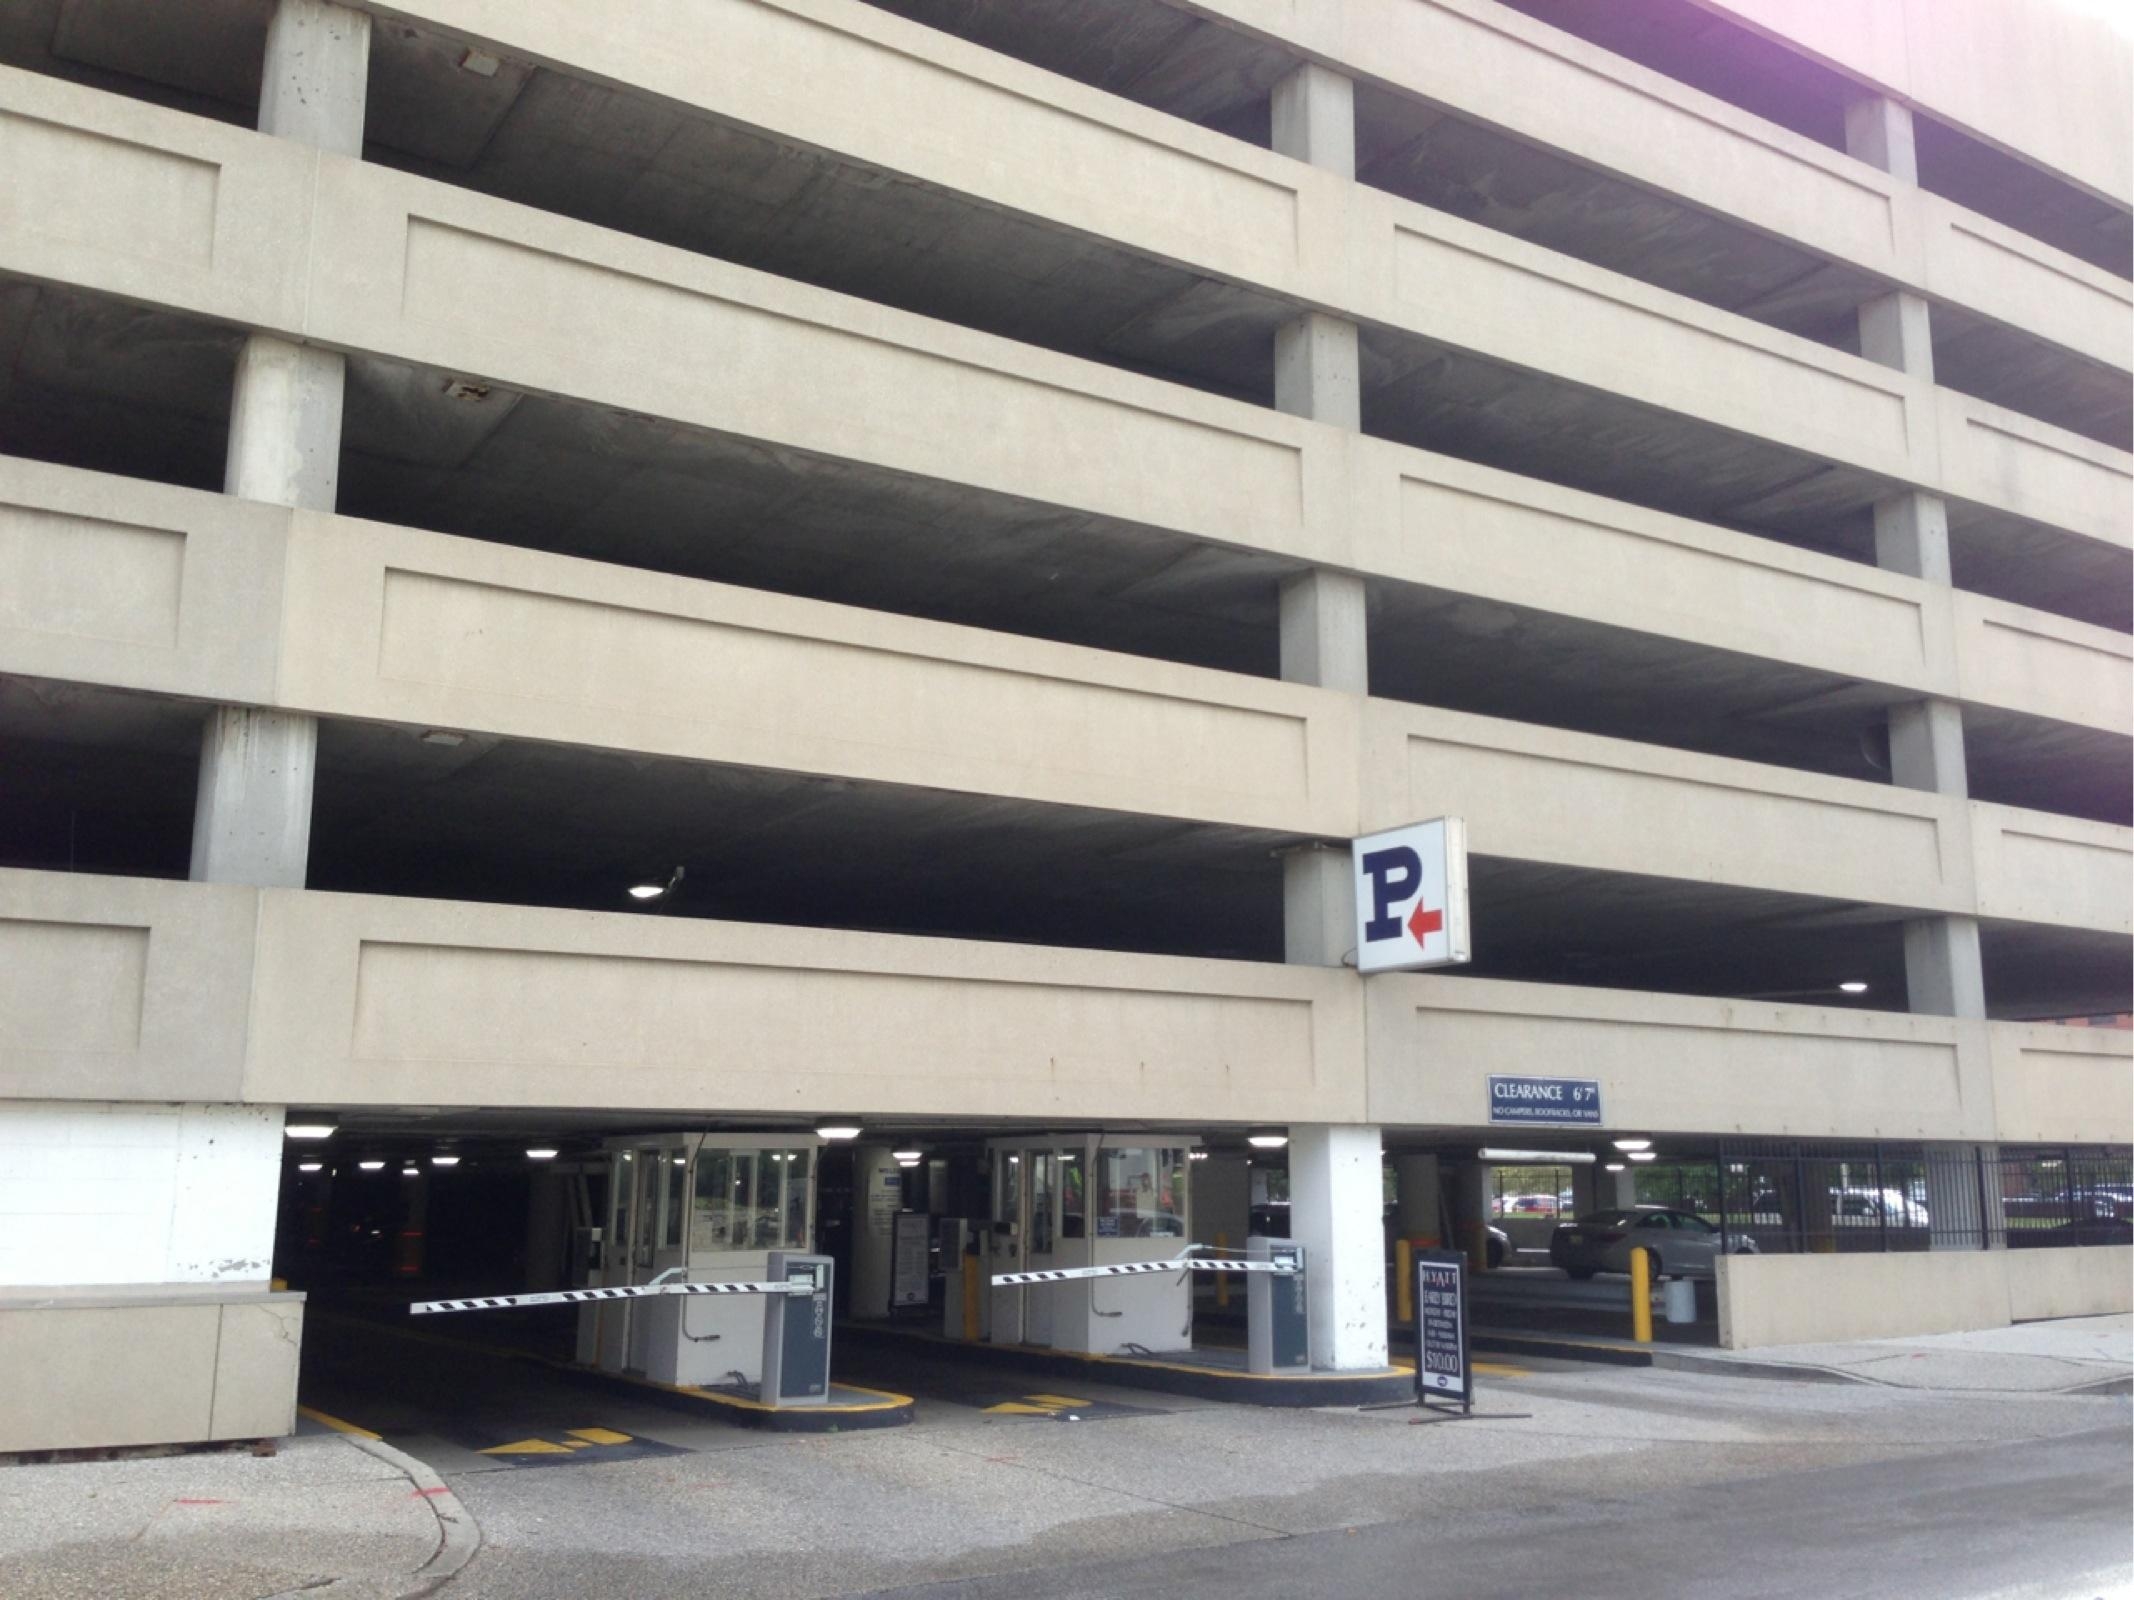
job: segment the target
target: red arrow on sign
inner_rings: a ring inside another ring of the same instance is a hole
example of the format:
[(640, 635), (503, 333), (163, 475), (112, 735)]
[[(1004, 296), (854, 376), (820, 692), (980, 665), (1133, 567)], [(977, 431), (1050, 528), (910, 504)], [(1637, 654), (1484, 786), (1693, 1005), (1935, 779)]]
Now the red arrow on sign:
[(1418, 945), (1424, 944), (1427, 935), (1441, 931), (1443, 927), (1443, 916), (1440, 910), (1426, 910), (1420, 898), (1407, 921), (1407, 929)]

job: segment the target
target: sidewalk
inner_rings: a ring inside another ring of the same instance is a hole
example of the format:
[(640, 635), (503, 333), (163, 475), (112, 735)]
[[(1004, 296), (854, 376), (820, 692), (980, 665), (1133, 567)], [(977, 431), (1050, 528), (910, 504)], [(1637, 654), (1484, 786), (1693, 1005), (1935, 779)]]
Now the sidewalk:
[(48, 1600), (251, 1600), (295, 1592), (365, 1600), (394, 1600), (426, 1591), (439, 1573), (444, 1516), (463, 1516), (448, 1490), (416, 1462), (403, 1466), (375, 1454), (370, 1443), (326, 1433), (283, 1439), (273, 1457), (222, 1451), (126, 1460), (0, 1466), (0, 1595)]
[(1863, 1382), (1901, 1388), (1993, 1393), (2127, 1392), (2134, 1369), (2134, 1318), (2124, 1314), (2025, 1324), (2001, 1329), (1890, 1340), (1776, 1346), (1740, 1351), (1716, 1349), (1655, 1351), (1655, 1364), (1677, 1370), (1726, 1371), (1781, 1377)]

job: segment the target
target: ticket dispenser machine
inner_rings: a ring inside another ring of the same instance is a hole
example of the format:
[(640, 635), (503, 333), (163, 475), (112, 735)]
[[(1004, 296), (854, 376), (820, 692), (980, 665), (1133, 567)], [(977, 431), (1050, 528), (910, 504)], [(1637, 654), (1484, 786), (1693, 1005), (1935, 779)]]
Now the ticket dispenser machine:
[[(814, 1236), (816, 1156), (820, 1141), (810, 1134), (751, 1135), (708, 1130), (610, 1139), (602, 1146), (608, 1172), (606, 1215), (598, 1260), (587, 1286), (645, 1285), (666, 1274), (694, 1281), (770, 1281), (773, 1252), (808, 1252)], [(665, 1295), (587, 1305), (579, 1308), (578, 1359), (586, 1365), (672, 1384), (719, 1387), (763, 1383), (765, 1296)]]
[[(1017, 1137), (990, 1142), (992, 1214), (985, 1230), (983, 1260), (988, 1279), (994, 1274), (1164, 1259), (1182, 1255), (1191, 1241), (1189, 1136), (1126, 1136), (1075, 1133)], [(988, 1341), (1108, 1355), (1133, 1348), (1153, 1352), (1190, 1349), (1192, 1334), (1191, 1274), (1177, 1273), (987, 1289), (984, 1333)]]

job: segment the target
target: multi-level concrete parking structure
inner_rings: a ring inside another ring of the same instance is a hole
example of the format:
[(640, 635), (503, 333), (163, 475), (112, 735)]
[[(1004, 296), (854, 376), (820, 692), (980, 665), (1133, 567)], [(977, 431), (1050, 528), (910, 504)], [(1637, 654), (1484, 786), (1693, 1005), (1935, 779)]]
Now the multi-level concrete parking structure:
[[(0, 1390), (1, 1448), (263, 1434), (287, 1425), (306, 1261), (355, 1213), (402, 1220), (378, 1275), (438, 1279), (423, 1239), (476, 1215), (527, 1284), (566, 1273), (560, 1173), (621, 1132), (863, 1130), (823, 1161), (812, 1230), (866, 1229), (892, 1146), (914, 1150), (905, 1206), (1008, 1219), (1001, 1140), (1113, 1138), (1208, 1156), (1159, 1179), (1144, 1230), (1242, 1237), (1251, 1178), (1307, 1247), (1317, 1366), (1382, 1365), (1389, 1231), (1481, 1247), (1493, 1074), (1595, 1079), (1602, 1127), (1515, 1136), (1590, 1205), (1640, 1194), (1617, 1137), (1760, 1254), (1725, 1260), (1716, 1295), (1736, 1342), (2125, 1307), (2129, 1034), (2053, 1024), (2130, 1009), (2129, 47), (2061, 0), (887, 0), (9, 0), (0, 16)], [(1467, 822), (1476, 960), (1460, 972), (1357, 976), (1346, 842), (1438, 814)], [(1279, 1168), (1245, 1166), (1250, 1131), (1289, 1140)]]

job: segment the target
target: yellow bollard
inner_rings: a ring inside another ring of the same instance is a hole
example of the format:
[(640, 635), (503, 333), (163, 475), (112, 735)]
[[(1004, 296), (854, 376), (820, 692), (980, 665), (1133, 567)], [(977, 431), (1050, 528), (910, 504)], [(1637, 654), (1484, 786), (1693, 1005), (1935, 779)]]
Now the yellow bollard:
[(962, 1297), (962, 1309), (963, 1339), (968, 1342), (977, 1342), (980, 1337), (980, 1295), (981, 1279), (979, 1257), (976, 1252), (966, 1252), (963, 1258)]
[(1413, 1321), (1413, 1242), (1405, 1237), (1395, 1240), (1396, 1319), (1403, 1328)]
[[(1230, 1300), (1228, 1274), (1219, 1272), (1215, 1276), (1215, 1296), (1218, 1309), (1227, 1309)], [(1227, 1252), (1227, 1233), (1218, 1230), (1213, 1239), (1218, 1253)]]
[(1631, 1251), (1631, 1288), (1633, 1341), (1642, 1344), (1653, 1342), (1651, 1295), (1654, 1278), (1653, 1273), (1658, 1260), (1657, 1253), (1640, 1246)]

